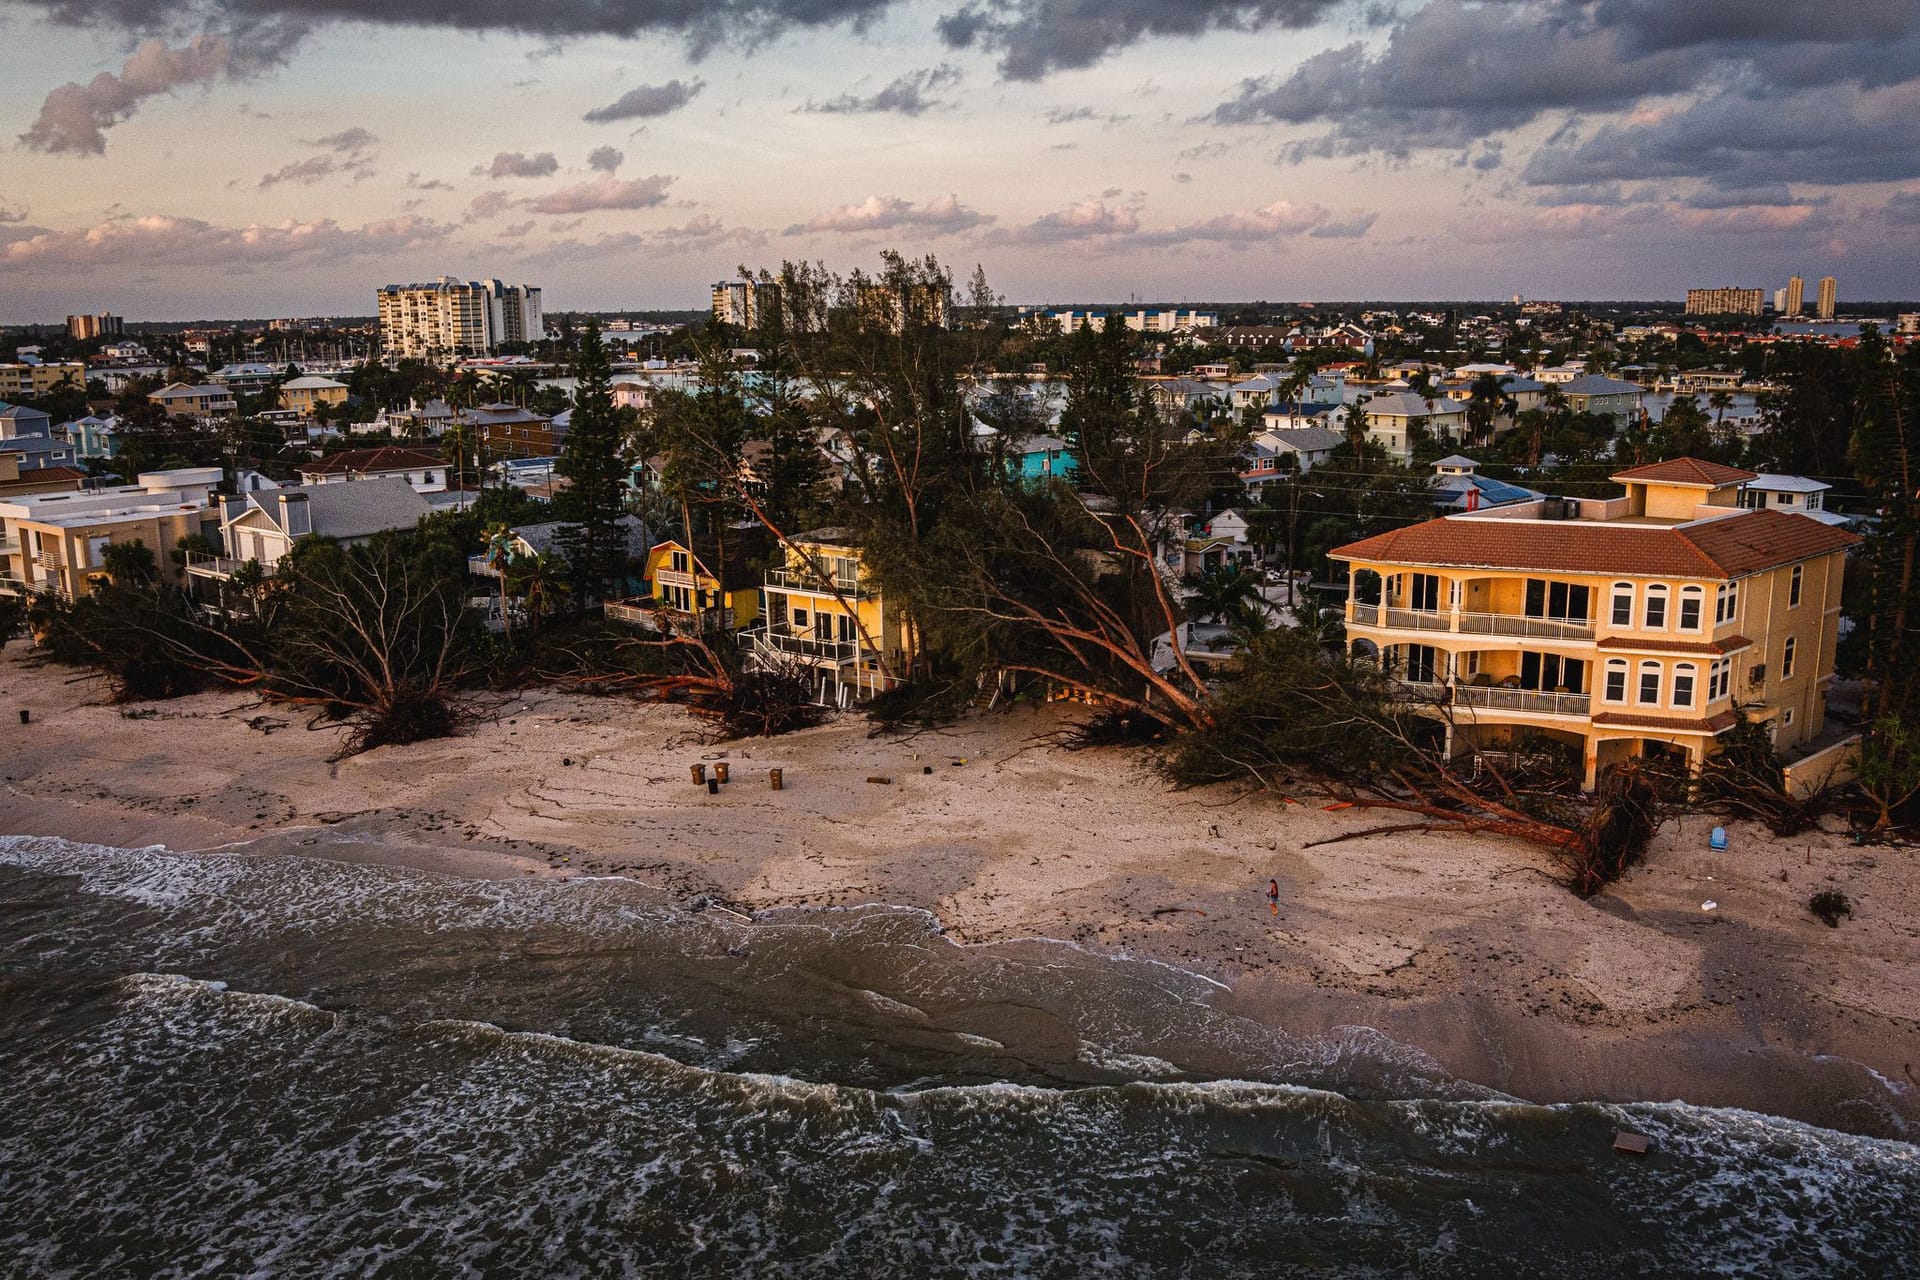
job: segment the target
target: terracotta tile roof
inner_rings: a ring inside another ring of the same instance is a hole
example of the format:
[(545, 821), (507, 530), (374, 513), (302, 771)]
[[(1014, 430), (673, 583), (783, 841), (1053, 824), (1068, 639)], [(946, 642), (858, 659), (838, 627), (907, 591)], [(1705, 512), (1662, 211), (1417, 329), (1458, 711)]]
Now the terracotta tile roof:
[(86, 471), (63, 465), (54, 465), (35, 469), (22, 470), (18, 474), (18, 480), (22, 482), (56, 482), (72, 480), (83, 480), (88, 476)]
[(1335, 549), (1330, 558), (1348, 561), (1585, 574), (1620, 574), (1647, 577), (1724, 579), (1845, 549), (1860, 541), (1856, 536), (1799, 515), (1766, 508), (1678, 526), (1660, 527), (1601, 521), (1444, 517), (1376, 535)]
[(1757, 479), (1759, 473), (1698, 459), (1684, 457), (1635, 467), (1614, 473), (1610, 478), (1617, 482), (1632, 481), (1715, 487)]
[(1672, 732), (1718, 734), (1735, 725), (1740, 717), (1728, 710), (1705, 719), (1691, 719), (1685, 720), (1617, 712), (1603, 712), (1592, 715), (1591, 722), (1595, 727), (1612, 728), (1644, 728), (1666, 730)]
[(1617, 636), (1602, 638), (1595, 644), (1598, 649), (1651, 653), (1682, 653), (1724, 655), (1750, 648), (1753, 642), (1744, 636), (1735, 635), (1716, 641), (1697, 642), (1680, 640), (1645, 639)]

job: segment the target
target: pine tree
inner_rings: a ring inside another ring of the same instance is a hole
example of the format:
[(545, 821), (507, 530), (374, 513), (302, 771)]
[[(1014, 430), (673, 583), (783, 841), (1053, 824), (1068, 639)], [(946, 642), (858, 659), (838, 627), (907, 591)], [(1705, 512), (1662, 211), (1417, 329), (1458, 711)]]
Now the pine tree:
[(577, 600), (602, 599), (626, 577), (629, 570), (626, 534), (619, 522), (624, 513), (624, 483), (631, 465), (624, 423), (613, 402), (610, 386), (610, 365), (596, 319), (589, 317), (571, 369), (576, 381), (571, 407), (571, 425), (556, 470), (569, 484), (554, 500), (555, 515), (567, 524), (558, 540), (571, 568)]

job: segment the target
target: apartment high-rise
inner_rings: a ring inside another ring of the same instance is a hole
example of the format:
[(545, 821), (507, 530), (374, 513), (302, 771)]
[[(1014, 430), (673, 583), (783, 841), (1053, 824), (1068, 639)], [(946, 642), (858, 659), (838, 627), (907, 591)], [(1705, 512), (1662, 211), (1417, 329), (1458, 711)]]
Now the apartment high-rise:
[(1804, 310), (1805, 283), (1803, 277), (1797, 274), (1791, 277), (1786, 288), (1785, 305), (1781, 314), (1788, 316), (1800, 316)]
[(66, 317), (66, 326), (70, 337), (80, 340), (123, 335), (124, 323), (122, 317), (103, 312), (89, 315), (70, 315)]
[(1829, 275), (1821, 278), (1818, 284), (1816, 311), (1817, 319), (1830, 320), (1835, 317), (1837, 296), (1837, 282), (1835, 277)]
[(712, 316), (715, 321), (746, 329), (756, 328), (766, 319), (778, 314), (781, 306), (781, 289), (778, 283), (736, 279), (714, 283), (711, 290)]
[(493, 354), (504, 343), (534, 343), (546, 337), (539, 287), (505, 284), (499, 280), (463, 281), (444, 276), (438, 282), (382, 286), (377, 295), (382, 348), (388, 357), (433, 360), (448, 360)]
[(1688, 289), (1686, 297), (1685, 313), (1691, 315), (1761, 315), (1763, 308), (1763, 291), (1758, 288), (1739, 288), (1730, 285), (1715, 289)]

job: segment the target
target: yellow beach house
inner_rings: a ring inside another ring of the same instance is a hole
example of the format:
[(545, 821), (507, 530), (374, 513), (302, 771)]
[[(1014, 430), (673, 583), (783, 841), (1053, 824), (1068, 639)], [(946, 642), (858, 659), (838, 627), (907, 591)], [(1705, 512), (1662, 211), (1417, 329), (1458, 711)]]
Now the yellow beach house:
[(764, 625), (754, 632), (755, 657), (764, 664), (799, 663), (814, 669), (819, 699), (826, 704), (844, 706), (892, 688), (905, 679), (917, 650), (915, 632), (902, 607), (886, 600), (864, 565), (855, 535), (845, 528), (823, 528), (792, 536), (784, 547), (782, 562), (767, 571), (762, 588)]
[(1835, 661), (1844, 560), (1856, 536), (1804, 515), (1742, 508), (1739, 491), (1756, 473), (1684, 457), (1613, 474), (1625, 493), (1610, 499), (1545, 498), (1434, 519), (1348, 544), (1330, 553), (1351, 570), (1345, 625), (1354, 654), (1374, 657), (1398, 678), (1402, 695), (1445, 720), (1449, 754), (1509, 750), (1537, 737), (1578, 747), (1589, 788), (1603, 768), (1629, 757), (1666, 754), (1696, 766), (1743, 716), (1766, 724), (1777, 750), (1790, 757), (1822, 734)]
[(723, 559), (720, 540), (702, 535), (689, 540), (670, 539), (653, 544), (646, 556), (646, 578), (651, 593), (606, 605), (607, 617), (649, 630), (664, 630), (683, 635), (739, 632), (754, 625), (760, 610), (759, 576), (755, 566), (765, 546), (765, 536), (754, 530), (729, 530)]

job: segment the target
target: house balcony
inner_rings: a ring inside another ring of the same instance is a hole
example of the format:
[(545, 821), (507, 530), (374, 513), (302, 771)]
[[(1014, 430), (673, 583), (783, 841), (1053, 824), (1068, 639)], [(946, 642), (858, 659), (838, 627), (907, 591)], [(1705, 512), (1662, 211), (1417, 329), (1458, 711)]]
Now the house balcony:
[(1462, 706), (1479, 711), (1587, 718), (1591, 714), (1590, 694), (1527, 689), (1496, 684), (1421, 682), (1397, 681), (1394, 687), (1395, 695), (1404, 701), (1418, 704)]
[(1592, 620), (1555, 619), (1503, 613), (1409, 609), (1349, 600), (1346, 619), (1350, 626), (1379, 627), (1392, 630), (1449, 633), (1592, 642), (1596, 637)]
[(604, 605), (604, 615), (608, 620), (630, 625), (642, 630), (682, 636), (712, 635), (732, 630), (732, 610), (722, 607), (712, 608), (695, 613), (664, 607), (653, 596), (637, 596), (625, 600), (609, 602)]
[[(256, 562), (200, 553), (187, 552), (185, 559), (185, 568), (188, 576), (219, 580), (229, 580), (247, 564)], [(261, 566), (270, 576), (271, 567)]]
[(857, 643), (818, 638), (810, 633), (800, 634), (785, 628), (768, 627), (755, 632), (756, 641), (763, 649), (785, 657), (803, 659), (815, 665), (845, 666), (857, 662), (861, 648)]
[(804, 570), (768, 569), (765, 574), (765, 585), (768, 589), (801, 591), (819, 595), (836, 595), (849, 599), (871, 599), (878, 595), (877, 588), (857, 580), (823, 575)]

